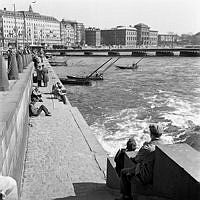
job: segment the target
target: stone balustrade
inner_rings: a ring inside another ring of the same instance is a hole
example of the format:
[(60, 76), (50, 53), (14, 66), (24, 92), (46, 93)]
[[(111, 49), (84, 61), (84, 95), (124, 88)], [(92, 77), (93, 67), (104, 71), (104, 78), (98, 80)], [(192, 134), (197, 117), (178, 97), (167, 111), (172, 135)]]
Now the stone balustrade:
[(31, 93), (32, 89), (32, 83), (33, 63), (31, 63), (31, 57), (27, 55), (27, 63), (26, 70), (24, 67), (22, 72), (18, 74), (18, 79), (8, 80), (6, 77), (5, 62), (2, 56), (0, 56), (0, 71), (1, 75), (0, 82), (0, 88), (4, 91), (0, 91), (0, 108), (1, 112), (0, 117), (0, 171), (2, 175), (9, 176), (13, 177), (17, 182), (18, 187), (20, 187), (21, 181), (21, 175), (23, 168), (23, 164), (26, 144), (28, 133), (29, 114), (28, 107)]

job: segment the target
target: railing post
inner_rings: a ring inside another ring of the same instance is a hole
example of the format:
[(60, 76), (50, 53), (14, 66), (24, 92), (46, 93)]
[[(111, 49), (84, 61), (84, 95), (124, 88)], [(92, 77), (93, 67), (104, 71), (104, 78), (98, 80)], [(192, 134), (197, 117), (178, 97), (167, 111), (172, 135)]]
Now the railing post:
[(23, 69), (27, 68), (26, 67), (26, 62), (25, 55), (26, 54), (22, 53), (22, 57)]
[(17, 63), (18, 67), (18, 72), (21, 73), (23, 72), (23, 65), (21, 53), (18, 51), (16, 54)]
[(3, 55), (0, 55), (0, 91), (5, 91), (9, 90), (9, 85), (8, 76), (6, 68), (6, 65)]
[(16, 57), (16, 54), (12, 54), (12, 52), (8, 59), (10, 59), (8, 68), (8, 79), (11, 80), (15, 80), (19, 79), (18, 69)]

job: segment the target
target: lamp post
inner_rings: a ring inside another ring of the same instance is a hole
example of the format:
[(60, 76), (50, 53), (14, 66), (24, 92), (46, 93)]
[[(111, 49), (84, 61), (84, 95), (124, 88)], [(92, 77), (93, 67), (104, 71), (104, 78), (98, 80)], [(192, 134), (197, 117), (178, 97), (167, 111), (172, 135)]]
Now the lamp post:
[(15, 39), (16, 49), (18, 49), (18, 39), (17, 32), (17, 28), (16, 15), (15, 4), (13, 4), (14, 6), (14, 20), (15, 26), (14, 27), (15, 35)]

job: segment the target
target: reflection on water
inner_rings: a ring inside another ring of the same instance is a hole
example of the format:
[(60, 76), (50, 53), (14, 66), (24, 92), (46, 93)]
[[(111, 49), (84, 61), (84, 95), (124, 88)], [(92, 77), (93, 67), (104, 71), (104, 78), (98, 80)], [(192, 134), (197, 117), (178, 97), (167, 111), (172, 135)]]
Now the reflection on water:
[[(78, 107), (95, 135), (108, 153), (113, 154), (121, 147), (124, 146), (128, 138), (134, 135), (136, 139), (139, 148), (145, 140), (149, 140), (148, 131), (148, 124), (154, 122), (161, 122), (165, 129), (165, 134), (164, 138), (169, 141), (185, 141), (187, 137), (195, 132), (194, 130), (200, 123), (200, 58), (168, 57), (149, 57), (142, 60), (137, 70), (123, 70), (112, 67), (104, 74), (104, 81), (94, 82), (91, 87), (81, 86), (72, 86), (66, 85), (67, 95), (72, 105)], [(107, 57), (71, 57), (69, 60), (68, 57), (60, 57), (56, 60), (67, 60), (69, 66), (57, 67), (56, 72), (61, 76), (68, 75), (87, 75), (109, 58)], [(131, 64), (136, 62), (141, 58), (131, 57), (119, 59), (116, 64), (125, 65)]]

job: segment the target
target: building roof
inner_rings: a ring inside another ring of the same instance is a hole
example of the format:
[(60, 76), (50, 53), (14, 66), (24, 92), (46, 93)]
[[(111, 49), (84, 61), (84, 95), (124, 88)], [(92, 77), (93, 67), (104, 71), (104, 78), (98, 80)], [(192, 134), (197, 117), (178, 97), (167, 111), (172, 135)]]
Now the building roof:
[(104, 30), (107, 31), (120, 30), (131, 30), (136, 31), (136, 29), (134, 27), (130, 26), (117, 26), (117, 27), (109, 29), (104, 29), (103, 32)]
[[(39, 13), (34, 12), (31, 10), (27, 11), (16, 11), (15, 14), (16, 17), (21, 17), (25, 16), (25, 18), (33, 18), (37, 19), (50, 21), (59, 22), (57, 19), (51, 16), (40, 15)], [(0, 16), (14, 16), (14, 11), (0, 10)]]
[(149, 26), (143, 23), (139, 23), (134, 26), (135, 27), (142, 27), (151, 28)]

